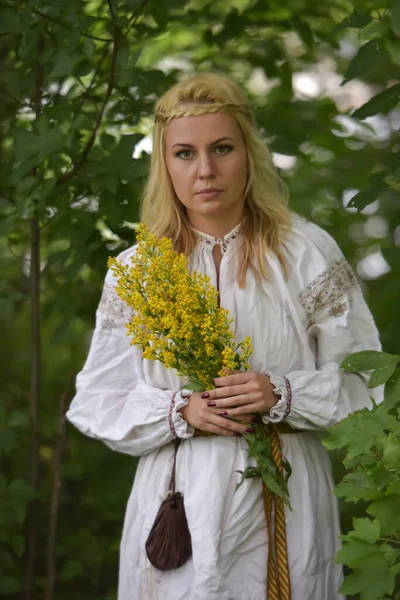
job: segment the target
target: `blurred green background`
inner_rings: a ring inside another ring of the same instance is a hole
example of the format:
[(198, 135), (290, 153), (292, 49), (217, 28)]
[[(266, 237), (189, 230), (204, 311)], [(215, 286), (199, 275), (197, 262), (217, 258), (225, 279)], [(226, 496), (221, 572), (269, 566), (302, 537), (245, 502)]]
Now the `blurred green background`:
[[(65, 425), (63, 414), (73, 395), (74, 376), (84, 364), (108, 258), (134, 243), (133, 225), (138, 221), (138, 199), (147, 171), (153, 108), (156, 98), (187, 73), (212, 70), (229, 74), (244, 87), (254, 107), (257, 122), (291, 191), (291, 209), (311, 218), (335, 237), (357, 274), (379, 328), (385, 351), (399, 351), (400, 321), (397, 316), (400, 293), (400, 189), (399, 130), (400, 0), (327, 0), (322, 4), (311, 0), (191, 0), (70, 0), (0, 1), (0, 215), (1, 282), (0, 286), (1, 364), (0, 441), (0, 595), (11, 599), (111, 600), (116, 598), (118, 550), (125, 507), (135, 471), (136, 459), (116, 454)], [(355, 513), (362, 514), (363, 506), (342, 505), (343, 530), (347, 530)], [(336, 480), (344, 475), (339, 453), (333, 459)]]

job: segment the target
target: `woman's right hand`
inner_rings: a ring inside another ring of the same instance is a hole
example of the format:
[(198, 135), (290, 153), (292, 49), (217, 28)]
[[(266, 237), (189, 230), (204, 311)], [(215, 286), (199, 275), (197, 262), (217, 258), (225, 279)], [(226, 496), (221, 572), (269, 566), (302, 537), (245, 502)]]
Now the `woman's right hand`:
[(226, 436), (230, 437), (235, 436), (239, 436), (244, 433), (252, 433), (251, 425), (256, 419), (249, 414), (235, 417), (238, 421), (244, 421), (248, 424), (233, 421), (223, 416), (221, 409), (209, 407), (206, 399), (201, 398), (201, 392), (193, 392), (189, 398), (189, 403), (183, 407), (179, 411), (186, 422), (195, 429), (205, 431), (213, 434)]

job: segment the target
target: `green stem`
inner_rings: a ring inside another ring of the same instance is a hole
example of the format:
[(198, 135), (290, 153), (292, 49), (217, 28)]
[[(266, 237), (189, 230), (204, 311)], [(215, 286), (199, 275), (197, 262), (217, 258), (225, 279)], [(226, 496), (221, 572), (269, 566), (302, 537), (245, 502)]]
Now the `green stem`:
[(387, 538), (382, 536), (381, 535), (378, 539), (386, 544), (388, 543), (393, 544), (400, 545), (400, 540), (395, 536)]

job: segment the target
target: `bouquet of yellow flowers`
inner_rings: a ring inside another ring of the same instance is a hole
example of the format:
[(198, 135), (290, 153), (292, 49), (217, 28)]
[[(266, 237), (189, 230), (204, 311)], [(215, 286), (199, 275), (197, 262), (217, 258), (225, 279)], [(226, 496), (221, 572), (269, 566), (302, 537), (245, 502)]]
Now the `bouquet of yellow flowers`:
[[(138, 248), (129, 267), (110, 257), (108, 264), (117, 279), (116, 292), (134, 311), (134, 316), (127, 326), (127, 333), (131, 338), (131, 343), (142, 349), (144, 359), (160, 361), (166, 368), (175, 369), (178, 376), (185, 380), (184, 388), (200, 391), (214, 388), (213, 379), (217, 376), (226, 376), (226, 370), (249, 370), (248, 360), (252, 352), (251, 342), (249, 336), (239, 343), (235, 341), (228, 310), (218, 306), (218, 292), (211, 284), (208, 276), (196, 272), (188, 273), (186, 256), (173, 251), (171, 240), (167, 238), (159, 239), (142, 224), (137, 229)], [(250, 456), (255, 458), (258, 467), (248, 466), (242, 475), (237, 487), (248, 477), (261, 477), (268, 489), (281, 498), (290, 507), (287, 483), (290, 472), (290, 465), (284, 460), (284, 474), (279, 470), (272, 456), (271, 439), (260, 415), (256, 415), (258, 421), (253, 425), (254, 433), (243, 435), (248, 444)]]

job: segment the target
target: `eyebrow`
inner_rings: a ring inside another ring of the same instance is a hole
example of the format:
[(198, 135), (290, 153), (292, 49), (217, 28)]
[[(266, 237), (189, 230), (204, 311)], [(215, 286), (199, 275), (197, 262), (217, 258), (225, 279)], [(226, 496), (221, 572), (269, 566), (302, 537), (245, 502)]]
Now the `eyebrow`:
[[(214, 146), (216, 144), (226, 140), (235, 141), (233, 138), (227, 137), (226, 136), (221, 138), (211, 143), (210, 146)], [(190, 144), (184, 143), (177, 143), (172, 146), (171, 145), (171, 149), (175, 148), (177, 146), (189, 148), (194, 148), (194, 146)]]

